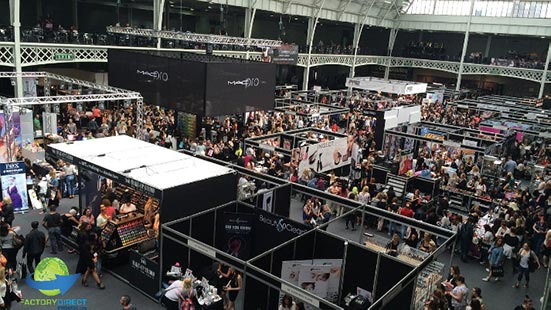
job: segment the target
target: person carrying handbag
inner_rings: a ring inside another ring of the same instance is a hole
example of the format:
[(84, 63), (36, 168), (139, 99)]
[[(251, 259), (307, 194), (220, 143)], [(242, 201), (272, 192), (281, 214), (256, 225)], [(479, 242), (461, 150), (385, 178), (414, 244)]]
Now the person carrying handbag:
[(483, 281), (488, 282), (492, 276), (495, 277), (495, 281), (499, 281), (499, 278), (503, 276), (503, 263), (504, 259), (503, 240), (500, 236), (496, 240), (494, 245), (490, 248), (489, 252), (488, 259), (490, 266), (488, 276), (482, 279)]
[(528, 243), (524, 243), (522, 247), (518, 252), (517, 257), (519, 268), (519, 273), (516, 284), (512, 287), (519, 288), (521, 282), (524, 275), (526, 281), (525, 288), (529, 288), (530, 273), (535, 271), (535, 270), (540, 268), (540, 263), (538, 258), (534, 251), (531, 250)]

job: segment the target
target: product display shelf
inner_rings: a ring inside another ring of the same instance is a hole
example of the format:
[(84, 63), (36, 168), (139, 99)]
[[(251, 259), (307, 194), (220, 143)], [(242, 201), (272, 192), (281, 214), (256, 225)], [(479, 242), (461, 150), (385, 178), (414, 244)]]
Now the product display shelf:
[[(130, 195), (130, 202), (135, 205), (138, 211), (144, 213), (144, 207), (146, 203), (150, 196), (145, 195), (140, 192), (133, 189), (127, 186), (122, 185), (118, 185), (114, 191), (117, 197), (121, 198), (127, 195)], [(159, 202), (157, 199), (153, 199), (153, 205), (158, 206)]]
[(414, 309), (424, 309), (424, 305), (427, 300), (429, 300), (431, 294), (436, 287), (442, 282), (443, 276), (444, 264), (437, 261), (433, 261), (426, 267), (422, 270), (418, 276), (417, 281), (415, 292)]
[(107, 241), (107, 252), (110, 253), (118, 251), (146, 241), (149, 237), (143, 223), (143, 215), (139, 215), (134, 217), (122, 219), (117, 221), (109, 221), (102, 233), (102, 238)]

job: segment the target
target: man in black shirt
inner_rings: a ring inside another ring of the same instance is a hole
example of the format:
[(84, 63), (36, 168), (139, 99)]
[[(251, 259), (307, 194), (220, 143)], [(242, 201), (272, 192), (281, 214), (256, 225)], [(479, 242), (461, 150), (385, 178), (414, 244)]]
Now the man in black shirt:
[(22, 257), (25, 258), (27, 255), (27, 266), (29, 273), (33, 274), (35, 266), (39, 263), (40, 259), (45, 247), (46, 239), (45, 234), (38, 229), (39, 223), (38, 221), (33, 221), (31, 224), (32, 229), (30, 233), (26, 235), (25, 240)]
[(51, 254), (57, 254), (57, 248), (59, 248), (59, 251), (63, 251), (63, 246), (61, 238), (61, 232), (60, 228), (62, 223), (62, 219), (60, 214), (56, 212), (56, 206), (50, 206), (50, 212), (47, 214), (45, 216), (42, 223), (43, 226), (48, 229), (48, 235), (50, 240), (51, 246)]

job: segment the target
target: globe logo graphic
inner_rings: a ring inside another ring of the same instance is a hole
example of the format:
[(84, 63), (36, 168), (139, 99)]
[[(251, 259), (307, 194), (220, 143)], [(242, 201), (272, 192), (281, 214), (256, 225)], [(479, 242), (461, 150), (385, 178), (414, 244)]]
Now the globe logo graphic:
[[(41, 260), (37, 266), (34, 273), (34, 279), (35, 285), (30, 285), (36, 288), (43, 294), (47, 296), (54, 296), (65, 293), (75, 281), (72, 281), (68, 287), (66, 281), (62, 281), (62, 279), (70, 277), (68, 268), (64, 261), (55, 257), (48, 257)], [(53, 289), (44, 289), (46, 288), (55, 288)], [(31, 274), (27, 277), (30, 278)]]

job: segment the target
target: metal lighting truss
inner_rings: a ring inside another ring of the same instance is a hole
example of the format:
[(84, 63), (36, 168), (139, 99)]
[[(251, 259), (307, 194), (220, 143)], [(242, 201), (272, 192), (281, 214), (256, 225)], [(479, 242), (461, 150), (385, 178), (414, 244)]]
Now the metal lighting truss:
[[(6, 127), (9, 131), (13, 126), (13, 113), (16, 108), (34, 105), (44, 105), (49, 106), (52, 104), (69, 103), (90, 102), (97, 102), (121, 100), (136, 100), (136, 106), (137, 132), (140, 136), (143, 132), (143, 97), (137, 92), (122, 89), (103, 85), (46, 72), (0, 72), (0, 78), (15, 78), (19, 76), (25, 78), (44, 78), (45, 88), (45, 97), (39, 97), (7, 98), (0, 97), (0, 104), (5, 112)], [(49, 84), (51, 80), (55, 80), (66, 83), (82, 87), (86, 87), (96, 91), (105, 92), (101, 94), (68, 95), (56, 96), (49, 96)], [(12, 159), (11, 149), (12, 137), (7, 133), (6, 138), (8, 157)]]
[(233, 37), (220, 35), (190, 33), (170, 31), (159, 31), (152, 29), (148, 29), (124, 27), (107, 26), (107, 32), (109, 33), (157, 38), (172, 40), (176, 40), (211, 44), (232, 45), (266, 47), (280, 47), (284, 42), (277, 40), (261, 39), (237, 37)]
[[(327, 65), (338, 65), (358, 67), (368, 65), (378, 65), (382, 66), (422, 68), (448, 72), (454, 74), (458, 74), (460, 62), (395, 57), (368, 55), (357, 55), (355, 59), (353, 55), (311, 54), (309, 61), (307, 54), (299, 53), (297, 66), (305, 67), (309, 65), (311, 67)], [(139, 50), (159, 50), (155, 48), (140, 47), (100, 46), (72, 45), (49, 43), (26, 43), (21, 43), (23, 51), (27, 49), (32, 57), (22, 61), (24, 66), (32, 66), (50, 64), (85, 62), (107, 62), (107, 48), (125, 48)], [(495, 75), (527, 80), (540, 83), (543, 79), (546, 83), (551, 83), (551, 72), (539, 69), (531, 69), (464, 63), (463, 75)], [(0, 42), (0, 64), (13, 68), (13, 43), (7, 42)], [(245, 59), (247, 52), (243, 51), (233, 51), (215, 50), (213, 54), (222, 56)], [(54, 60), (53, 55), (61, 49), (75, 54), (75, 59), (64, 61)], [(161, 51), (183, 51), (203, 54), (205, 50), (165, 49)], [(260, 60), (262, 53), (254, 52), (249, 52), (250, 60)], [(96, 55), (91, 58), (91, 54)]]

